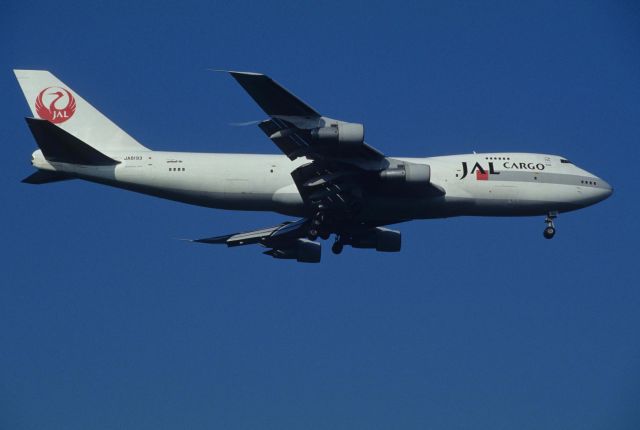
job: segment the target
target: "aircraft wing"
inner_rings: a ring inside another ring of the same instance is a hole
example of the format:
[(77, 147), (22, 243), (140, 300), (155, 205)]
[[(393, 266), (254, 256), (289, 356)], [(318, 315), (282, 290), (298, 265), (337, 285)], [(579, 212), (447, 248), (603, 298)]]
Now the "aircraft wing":
[(287, 221), (272, 227), (264, 228), (246, 232), (236, 233), (220, 236), (192, 240), (192, 242), (211, 244), (224, 244), (230, 247), (240, 246), (254, 244), (259, 244), (269, 249), (263, 254), (270, 255), (275, 258), (286, 259), (296, 259), (301, 262), (310, 262), (315, 263), (320, 261), (320, 256), (321, 252), (319, 243), (303, 238), (307, 233), (310, 222), (308, 219), (305, 218), (292, 222)]
[[(192, 242), (210, 244), (222, 244), (232, 247), (257, 244), (269, 249), (262, 253), (278, 259), (294, 259), (299, 262), (318, 263), (321, 259), (321, 244), (308, 238), (309, 230), (314, 227), (314, 219), (303, 218), (296, 221), (287, 221), (272, 227), (263, 228), (249, 231), (193, 240), (188, 240)], [(400, 232), (381, 227), (377, 227), (360, 223), (344, 223), (335, 231), (340, 234), (340, 239), (336, 241), (332, 247), (333, 253), (340, 253), (344, 244), (348, 244), (355, 248), (372, 248), (382, 252), (398, 252), (401, 247), (401, 236)]]
[(260, 123), (259, 127), (278, 147), (286, 155), (292, 160), (302, 156), (312, 159), (339, 159), (343, 161), (380, 161), (384, 159), (384, 155), (364, 142), (364, 127), (360, 124), (344, 122), (325, 117), (266, 75), (256, 73), (231, 71), (230, 73), (270, 118)]
[(326, 239), (332, 234), (337, 236), (334, 252), (340, 252), (342, 245), (346, 243), (359, 248), (375, 248), (380, 251), (394, 252), (400, 249), (400, 233), (379, 227), (399, 220), (381, 220), (365, 224), (359, 215), (366, 209), (368, 196), (384, 190), (388, 193), (395, 181), (408, 184), (402, 188), (415, 191), (415, 184), (420, 185), (420, 192), (425, 193), (433, 187), (428, 187), (430, 172), (429, 166), (388, 158), (364, 142), (364, 125), (341, 121), (323, 116), (314, 109), (264, 74), (241, 72), (229, 72), (270, 118), (260, 123), (258, 127), (292, 160), (302, 156), (310, 161), (297, 167), (290, 173), (305, 205), (306, 218), (263, 229), (197, 240), (195, 242), (236, 246), (256, 243), (270, 249), (264, 253), (277, 258), (293, 258), (303, 262), (318, 262), (320, 258), (320, 244), (314, 240), (318, 237)]
[(275, 244), (280, 241), (296, 238), (300, 235), (305, 235), (304, 227), (308, 224), (308, 220), (303, 218), (294, 222), (284, 222), (275, 226), (246, 232), (236, 233), (220, 236), (193, 240), (192, 242), (212, 244), (225, 244), (230, 247), (260, 243), (266, 246), (269, 244)]
[(312, 161), (292, 171), (292, 177), (311, 216), (320, 210), (343, 218), (356, 212), (362, 203), (363, 191), (372, 176), (390, 165), (384, 155), (364, 142), (364, 125), (345, 122), (323, 116), (307, 104), (267, 76), (259, 73), (239, 72), (231, 71), (231, 75), (239, 83), (270, 118), (260, 123), (258, 127), (292, 160), (302, 156)]
[(248, 72), (241, 72), (231, 71), (230, 73), (236, 80), (247, 92), (268, 116), (284, 116), (319, 117), (322, 116), (311, 107), (267, 76), (263, 74)]

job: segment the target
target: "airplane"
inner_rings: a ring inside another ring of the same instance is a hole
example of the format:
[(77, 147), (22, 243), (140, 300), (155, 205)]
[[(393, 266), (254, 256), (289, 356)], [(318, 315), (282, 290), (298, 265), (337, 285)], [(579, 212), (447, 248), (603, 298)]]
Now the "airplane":
[(614, 189), (602, 179), (576, 166), (565, 157), (545, 154), (501, 152), (414, 158), (387, 156), (365, 142), (364, 125), (327, 118), (263, 73), (227, 71), (269, 117), (257, 125), (284, 155), (170, 152), (153, 151), (138, 142), (48, 71), (36, 70), (13, 70), (32, 112), (26, 121), (39, 149), (33, 151), (31, 163), (38, 170), (22, 181), (29, 184), (42, 184), (74, 179), (80, 179), (181, 202), (217, 209), (274, 212), (295, 218), (270, 227), (249, 231), (191, 240), (198, 243), (225, 245), (229, 247), (257, 244), (267, 249), (263, 253), (278, 259), (290, 259), (308, 263), (321, 262), (321, 245), (317, 239), (327, 240), (334, 235), (332, 252), (339, 255), (345, 246), (388, 252), (401, 251), (401, 233), (386, 226), (412, 220), (467, 216), (545, 216), (544, 238), (552, 239), (556, 232), (554, 221), (558, 214), (587, 207), (608, 198)]

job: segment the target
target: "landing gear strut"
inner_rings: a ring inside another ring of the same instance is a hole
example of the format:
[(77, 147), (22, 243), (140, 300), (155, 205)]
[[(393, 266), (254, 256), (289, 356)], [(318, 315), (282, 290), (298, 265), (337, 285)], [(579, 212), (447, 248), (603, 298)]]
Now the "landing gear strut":
[[(307, 233), (308, 239), (314, 241), (316, 240), (320, 233), (321, 226), (324, 221), (324, 216), (323, 212), (319, 211), (314, 215), (311, 221), (309, 229)], [(323, 237), (325, 236), (323, 233)]]
[(546, 239), (552, 239), (554, 236), (556, 231), (555, 228), (553, 220), (558, 217), (557, 216), (557, 212), (553, 211), (548, 213), (546, 219), (545, 217), (545, 222), (547, 226), (544, 230), (543, 235)]

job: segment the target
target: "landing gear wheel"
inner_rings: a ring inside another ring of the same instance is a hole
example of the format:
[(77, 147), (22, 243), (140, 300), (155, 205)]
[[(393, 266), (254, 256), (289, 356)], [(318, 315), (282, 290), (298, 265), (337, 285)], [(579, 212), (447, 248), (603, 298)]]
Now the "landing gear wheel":
[(313, 227), (309, 229), (307, 233), (307, 238), (312, 241), (314, 241), (317, 239), (318, 235), (319, 232), (318, 232), (317, 228)]
[(330, 235), (331, 234), (325, 231), (321, 231), (319, 235), (322, 240), (326, 240), (329, 239)]
[(543, 234), (546, 239), (551, 239), (554, 237), (555, 233), (555, 228), (551, 226), (547, 227), (546, 227), (543, 233)]
[(338, 240), (333, 244), (331, 249), (334, 254), (338, 255), (343, 251), (344, 245), (341, 241)]
[(312, 225), (316, 226), (320, 226), (323, 223), (324, 219), (324, 214), (321, 212), (317, 212), (313, 218), (312, 221)]
[[(309, 240), (315, 241), (321, 233), (321, 227), (324, 221), (324, 213), (318, 210), (311, 220), (310, 226), (308, 231), (307, 236)], [(323, 231), (322, 236), (323, 240), (325, 235)], [(327, 237), (328, 239), (328, 234)]]

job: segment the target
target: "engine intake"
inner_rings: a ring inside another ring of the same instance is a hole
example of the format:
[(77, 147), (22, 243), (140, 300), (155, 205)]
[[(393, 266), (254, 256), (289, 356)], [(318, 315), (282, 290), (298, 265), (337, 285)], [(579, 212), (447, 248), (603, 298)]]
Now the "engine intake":
[(307, 239), (297, 239), (292, 247), (280, 249), (281, 248), (275, 248), (264, 253), (278, 259), (295, 259), (299, 262), (314, 263), (320, 262), (321, 258), (321, 244)]
[(430, 184), (430, 166), (425, 164), (405, 163), (406, 164), (401, 164), (396, 167), (386, 169), (381, 171), (379, 175), (382, 180), (386, 182), (413, 184)]
[(364, 234), (352, 237), (349, 244), (354, 248), (375, 249), (380, 252), (399, 252), (401, 248), (401, 232), (381, 227), (378, 227)]
[(313, 139), (323, 143), (334, 144), (361, 145), (364, 141), (364, 125), (357, 123), (345, 123), (341, 122), (327, 127), (316, 128), (311, 130), (311, 136)]

